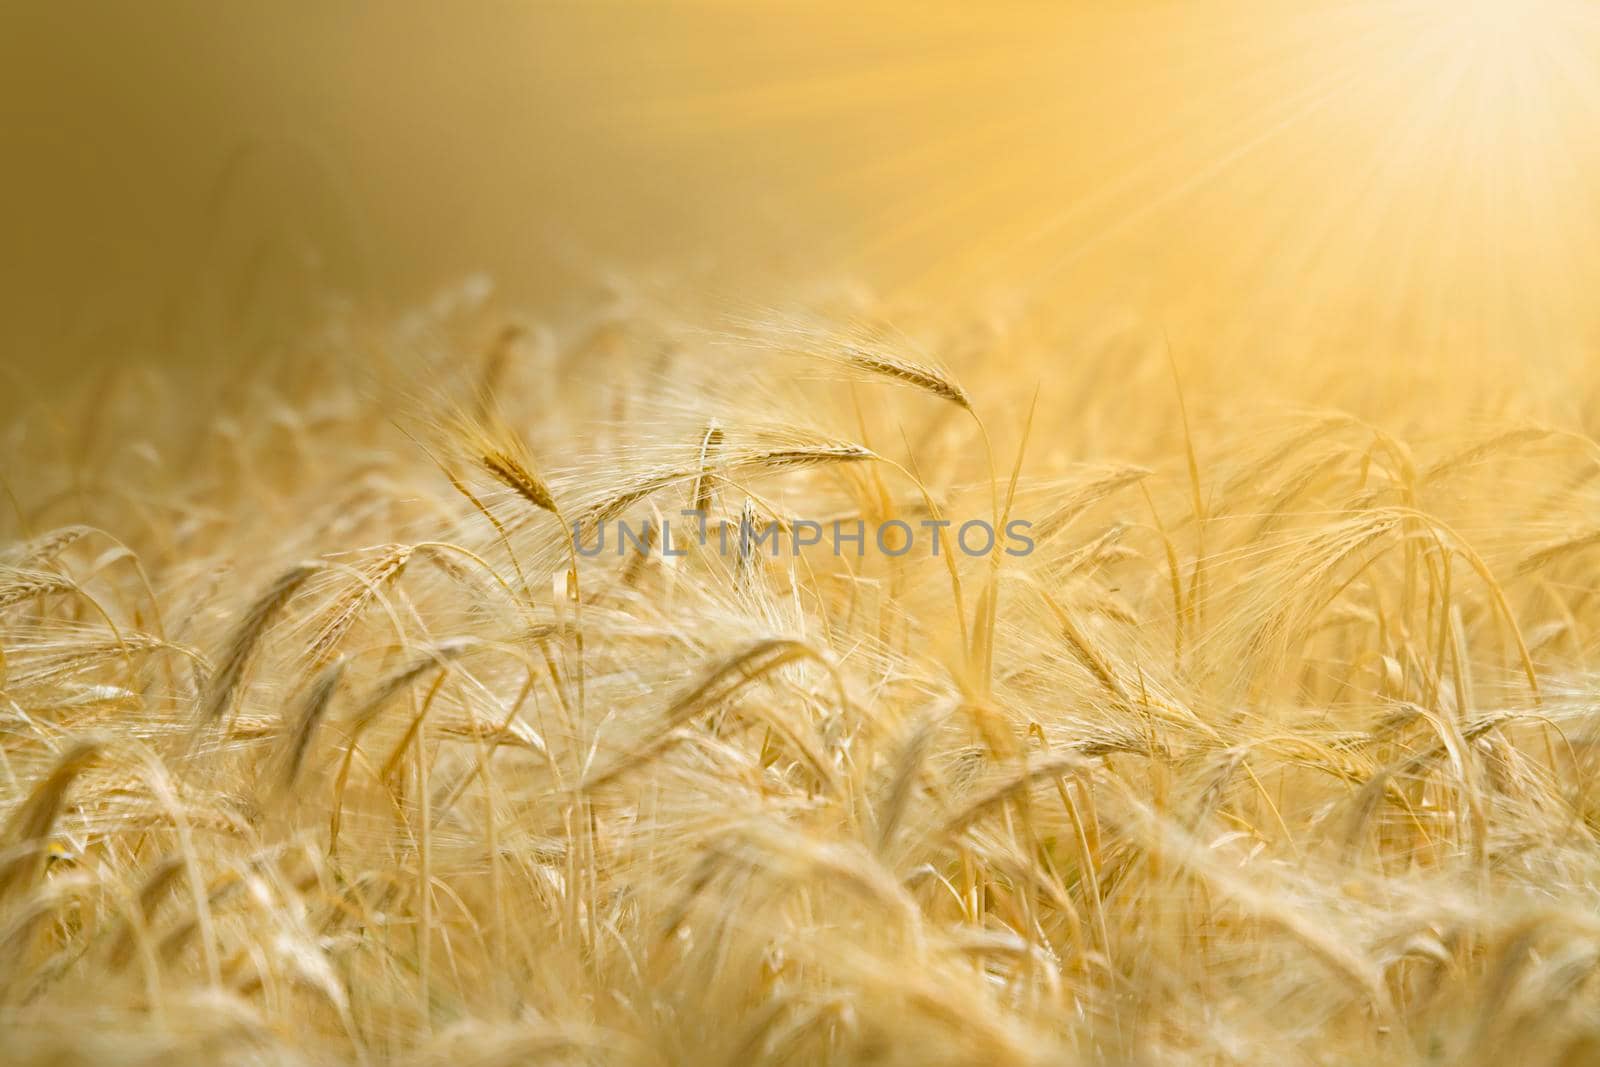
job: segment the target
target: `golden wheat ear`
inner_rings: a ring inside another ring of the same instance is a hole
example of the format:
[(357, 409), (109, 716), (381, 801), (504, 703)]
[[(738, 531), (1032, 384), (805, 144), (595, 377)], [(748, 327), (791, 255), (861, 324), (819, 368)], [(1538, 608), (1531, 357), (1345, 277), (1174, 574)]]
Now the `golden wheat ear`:
[(311, 576), (324, 568), (320, 562), (305, 562), (286, 570), (264, 591), (242, 616), (232, 632), (217, 667), (209, 681), (201, 705), (201, 712), (196, 725), (200, 727), (217, 723), (225, 716), (248, 673), (251, 661), (263, 637), (286, 605)]
[(322, 669), (338, 655), (341, 643), (371, 605), (384, 596), (384, 589), (400, 579), (413, 555), (413, 545), (391, 544), (380, 547), (350, 571), (348, 585), (323, 612), (308, 653), (312, 670)]
[(537, 508), (555, 514), (559, 513), (553, 494), (545, 482), (534, 473), (529, 462), (511, 450), (490, 447), (481, 452), (478, 458), (481, 465), (488, 473), (523, 499)]
[(969, 395), (948, 371), (934, 365), (911, 360), (901, 356), (880, 351), (850, 348), (843, 357), (846, 364), (862, 371), (910, 385), (971, 412), (972, 406)]
[(15, 809), (6, 828), (5, 841), (10, 858), (0, 866), (0, 900), (4, 900), (13, 890), (30, 884), (46, 864), (48, 857), (47, 839), (63, 809), (67, 790), (101, 753), (102, 745), (96, 741), (80, 741), (69, 748)]
[[(467, 491), (450, 472), (462, 466), (477, 468), (535, 508), (555, 514), (559, 512), (553, 492), (538, 472), (538, 465), (527, 442), (498, 412), (490, 397), (470, 411), (453, 405), (431, 423), (434, 446), (419, 442), (463, 493)], [(435, 455), (434, 447), (439, 448), (442, 455)]]
[(714, 419), (708, 426), (702, 438), (699, 453), (699, 473), (695, 480), (691, 494), (691, 507), (703, 515), (708, 515), (713, 501), (714, 481), (713, 472), (724, 438), (724, 432)]
[(739, 457), (738, 464), (741, 468), (768, 471), (794, 470), (832, 464), (861, 462), (878, 458), (872, 450), (853, 442), (837, 441), (816, 441), (750, 450)]
[(285, 734), (283, 751), (280, 762), (281, 768), (280, 783), (282, 788), (291, 787), (299, 775), (313, 736), (332, 703), (344, 674), (347, 661), (341, 658), (334, 661), (321, 671), (307, 691), (293, 725)]
[(68, 578), (58, 573), (14, 568), (0, 569), (0, 610), (34, 598), (52, 594), (76, 591), (76, 585)]

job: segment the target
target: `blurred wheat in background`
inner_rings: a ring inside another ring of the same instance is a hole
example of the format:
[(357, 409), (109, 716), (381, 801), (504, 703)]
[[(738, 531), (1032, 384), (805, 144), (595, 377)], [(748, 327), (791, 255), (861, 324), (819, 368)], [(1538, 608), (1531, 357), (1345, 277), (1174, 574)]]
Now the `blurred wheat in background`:
[[(1600, 1061), (1600, 357), (1599, 11), (1582, 2), (888, 5), (548, 4), (218, 8), (175, 2), (139, 7), (16, 7), (5, 14), (6, 266), (0, 420), (0, 1059), (7, 1063), (890, 1064), (1590, 1063)], [(726, 530), (787, 538), (805, 523), (923, 524), (1026, 521), (1034, 551), (973, 554), (875, 542), (772, 553)], [(579, 554), (573, 533), (625, 521), (638, 531), (699, 508), (713, 538)]]

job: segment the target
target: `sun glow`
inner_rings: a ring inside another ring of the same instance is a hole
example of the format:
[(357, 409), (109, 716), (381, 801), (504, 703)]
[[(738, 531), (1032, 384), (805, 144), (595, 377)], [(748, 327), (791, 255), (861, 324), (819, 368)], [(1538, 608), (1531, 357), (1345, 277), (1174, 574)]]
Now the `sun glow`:
[[(1069, 4), (911, 18), (878, 10), (880, 48), (843, 69), (826, 50), (794, 42), (783, 78), (719, 58), (722, 37), (703, 34), (693, 76), (637, 90), (645, 105), (613, 104), (607, 118), (643, 141), (722, 159), (759, 129), (762, 152), (731, 161), (761, 177), (764, 201), (850, 220), (844, 251), (874, 277), (897, 278), (908, 292), (1021, 292), (1029, 299), (1082, 304), (1088, 316), (1121, 305), (1231, 351), (1451, 351), (1457, 357), (1546, 358), (1598, 325), (1587, 294), (1600, 279), (1600, 219), (1589, 176), (1600, 162), (1594, 131), (1600, 106), (1600, 21), (1589, 6), (1557, 0), (1275, 5), (1176, 5), (1085, 13)], [(781, 16), (763, 32), (783, 36)]]

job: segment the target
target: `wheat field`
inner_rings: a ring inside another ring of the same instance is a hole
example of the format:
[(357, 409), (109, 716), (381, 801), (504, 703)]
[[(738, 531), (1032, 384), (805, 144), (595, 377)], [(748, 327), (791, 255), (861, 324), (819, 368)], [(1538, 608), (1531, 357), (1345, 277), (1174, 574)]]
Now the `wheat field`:
[[(10, 522), (0, 593), (4, 662), (3, 1012), (12, 1062), (928, 1063), (1587, 1062), (1600, 1050), (1593, 975), (1600, 945), (1592, 680), (1600, 459), (1593, 400), (1567, 423), (1506, 380), (1490, 394), (1332, 375), (1353, 409), (1270, 407), (1206, 381), (1217, 367), (1131, 333), (1105, 338), (1040, 389), (1023, 374), (1067, 344), (1042, 323), (986, 321), (959, 332), (882, 327), (860, 293), (711, 334), (641, 300), (566, 323), (517, 325), (469, 293), (380, 328), (347, 323), (243, 375), (205, 384), (114, 373), (62, 405), (18, 415), (4, 440)], [(1026, 555), (717, 547), (577, 556), (566, 522), (671, 514), (699, 503), (711, 520), (782, 526), (799, 515), (894, 520), (1028, 515), (1036, 548)], [(355, 366), (322, 357), (328, 344), (385, 353)]]
[[(134, 28), (80, 39), (84, 75), (16, 164), (27, 192), (0, 191), (26, 278), (0, 285), (0, 323), (68, 321), (59, 341), (5, 342), (0, 357), (0, 1063), (194, 1065), (1593, 1064), (1600, 1051), (1600, 382), (1592, 12), (1574, 0), (1232, 3), (901, 6), (800, 18), (801, 5), (518, 5), (288, 13), (235, 7), (236, 36), (197, 8), (152, 6), (181, 47), (151, 48)], [(293, 135), (232, 157), (210, 202), (202, 148), (276, 121)], [(121, 333), (77, 308), (77, 292), (142, 316)], [(109, 170), (86, 133), (116, 124), (114, 152), (149, 164)]]

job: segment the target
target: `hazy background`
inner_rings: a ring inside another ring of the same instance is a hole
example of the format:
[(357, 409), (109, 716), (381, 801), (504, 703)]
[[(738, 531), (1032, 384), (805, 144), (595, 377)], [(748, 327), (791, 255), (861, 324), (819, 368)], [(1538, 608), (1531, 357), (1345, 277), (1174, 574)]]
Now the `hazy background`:
[(1395, 358), (1513, 359), (1550, 370), (1592, 352), (1600, 191), (1600, 32), (1589, 4), (1561, 2), (910, 4), (162, 3), (7, 3), (0, 15), (0, 233), (4, 233), (3, 360), (30, 375), (72, 374), (94, 361), (233, 359), (295, 333), (332, 295), (377, 312), (398, 309), (473, 271), (493, 275), (508, 302), (550, 312), (594, 293), (608, 276), (662, 278), (724, 304), (781, 302), (795, 280), (851, 277), (892, 297), (952, 308), (1044, 305), (1085, 326), (1113, 314), (1158, 323), (1182, 342), (1275, 364), (1381, 351)]

